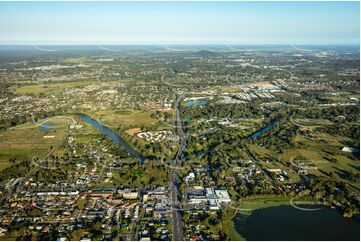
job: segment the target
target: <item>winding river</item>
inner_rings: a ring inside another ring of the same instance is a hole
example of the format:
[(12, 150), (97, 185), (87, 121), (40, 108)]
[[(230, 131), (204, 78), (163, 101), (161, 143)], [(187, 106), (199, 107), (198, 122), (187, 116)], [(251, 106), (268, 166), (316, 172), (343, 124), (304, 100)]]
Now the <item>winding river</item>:
[(117, 134), (109, 128), (96, 120), (85, 114), (80, 113), (76, 113), (82, 120), (91, 125), (101, 132), (102, 134), (111, 138), (113, 142), (117, 143), (120, 147), (125, 149), (130, 155), (139, 159), (141, 163), (144, 163), (145, 157), (131, 147)]

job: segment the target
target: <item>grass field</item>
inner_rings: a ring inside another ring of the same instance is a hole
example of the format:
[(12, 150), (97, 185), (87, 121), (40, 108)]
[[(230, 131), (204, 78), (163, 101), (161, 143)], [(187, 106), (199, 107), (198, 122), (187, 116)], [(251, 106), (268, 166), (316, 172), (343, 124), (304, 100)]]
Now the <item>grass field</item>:
[[(172, 127), (163, 123), (154, 118), (151, 117), (152, 112), (146, 112), (138, 110), (127, 110), (123, 111), (119, 110), (106, 110), (104, 111), (100, 111), (96, 112), (92, 111), (86, 111), (85, 113), (98, 120), (102, 123), (110, 127), (136, 128), (145, 127), (150, 128), (154, 130)], [(138, 128), (133, 130), (139, 130)]]
[[(359, 160), (354, 160), (350, 158), (349, 154), (339, 150), (351, 139), (345, 137), (339, 136), (333, 136), (326, 134), (315, 133), (314, 138), (310, 139), (307, 139), (303, 136), (296, 136), (295, 141), (307, 144), (307, 148), (290, 150), (286, 152), (283, 156), (284, 159), (289, 160), (293, 156), (302, 156), (309, 160), (314, 162), (319, 168), (324, 170), (328, 172), (338, 169), (344, 170), (354, 174), (358, 171), (351, 166), (359, 166)], [(324, 158), (329, 157), (335, 159), (333, 163)]]
[[(61, 143), (66, 133), (67, 127), (66, 122), (71, 122), (69, 117), (61, 116), (38, 121), (38, 124), (30, 123), (25, 124), (14, 127), (5, 131), (0, 132), (0, 171), (13, 164), (9, 159), (14, 158), (19, 161), (24, 160), (31, 160), (34, 156), (41, 158), (45, 156), (51, 150), (50, 147), (55, 147)], [(43, 123), (45, 122), (53, 122), (53, 126), (54, 132), (44, 132), (38, 128), (39, 124)], [(46, 136), (50, 136), (50, 138), (46, 138)]]
[[(310, 162), (310, 164), (314, 165), (319, 169), (307, 169), (308, 173), (317, 175), (318, 176), (328, 177), (325, 173), (331, 173), (333, 179), (346, 181), (344, 178), (346, 174), (358, 174), (359, 170), (356, 168), (360, 165), (358, 159), (353, 159), (351, 154), (340, 150), (343, 146), (347, 146), (347, 143), (351, 141), (349, 138), (341, 136), (333, 136), (328, 134), (316, 132), (312, 132), (311, 134), (299, 134), (294, 137), (293, 141), (303, 145), (305, 145), (298, 148), (289, 149), (285, 149), (282, 153), (278, 153), (273, 150), (260, 147), (256, 144), (250, 144), (251, 151), (263, 158), (272, 157), (276, 158), (285, 164), (290, 162), (291, 158), (302, 157)], [(279, 168), (287, 171), (290, 177), (291, 181), (295, 181), (299, 180), (299, 176), (290, 170), (291, 167), (286, 167), (279, 163), (267, 163), (263, 162), (262, 165), (266, 168)], [(355, 183), (354, 185), (358, 186), (360, 185)]]

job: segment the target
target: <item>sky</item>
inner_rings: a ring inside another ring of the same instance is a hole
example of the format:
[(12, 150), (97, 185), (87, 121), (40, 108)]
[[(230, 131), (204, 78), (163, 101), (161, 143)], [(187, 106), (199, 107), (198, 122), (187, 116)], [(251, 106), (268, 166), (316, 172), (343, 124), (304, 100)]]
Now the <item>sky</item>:
[(34, 45), (59, 44), (97, 44), (101, 45), (112, 44), (220, 44), (330, 44), (359, 43), (360, 33), (360, 7), (359, 2), (0, 2), (0, 44), (30, 44)]

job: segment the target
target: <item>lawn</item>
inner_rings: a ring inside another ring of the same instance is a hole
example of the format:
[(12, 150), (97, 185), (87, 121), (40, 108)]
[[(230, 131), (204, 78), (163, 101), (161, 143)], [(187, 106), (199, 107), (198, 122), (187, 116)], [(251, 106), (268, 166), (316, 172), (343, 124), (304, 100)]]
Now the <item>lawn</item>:
[[(319, 170), (310, 170), (308, 172), (316, 175), (325, 176), (320, 170), (328, 172), (339, 174), (333, 177), (336, 179), (343, 179), (339, 175), (345, 172), (356, 174), (360, 171), (354, 167), (359, 167), (359, 160), (353, 159), (350, 153), (340, 151), (341, 147), (345, 146), (346, 142), (350, 141), (350, 139), (346, 137), (338, 136), (332, 136), (328, 134), (314, 133), (312, 137), (306, 137), (303, 135), (298, 135), (293, 139), (300, 143), (306, 144), (306, 148), (299, 148), (285, 151), (282, 155), (278, 156), (281, 160), (288, 161), (293, 157), (303, 157), (308, 160), (313, 164), (317, 166)], [(327, 159), (333, 159), (331, 161)]]

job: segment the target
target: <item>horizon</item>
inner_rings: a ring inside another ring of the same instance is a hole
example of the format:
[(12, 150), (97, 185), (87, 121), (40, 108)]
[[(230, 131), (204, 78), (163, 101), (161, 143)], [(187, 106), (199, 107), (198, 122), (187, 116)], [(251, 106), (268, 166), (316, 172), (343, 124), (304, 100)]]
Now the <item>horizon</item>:
[(34, 48), (43, 46), (47, 46), (62, 47), (60, 46), (69, 47), (74, 47), (78, 46), (80, 47), (84, 46), (93, 47), (98, 47), (109, 46), (116, 47), (139, 46), (158, 46), (162, 47), (173, 46), (187, 46), (191, 47), (198, 46), (213, 46), (217, 47), (238, 46), (296, 46), (360, 46), (360, 42), (346, 42), (324, 43), (231, 43), (233, 44), (225, 43), (209, 43), (205, 42), (203, 43), (165, 43), (167, 44), (161, 43), (133, 43), (111, 44), (72, 44), (70, 43), (58, 44), (6, 44), (0, 43), (0, 46), (15, 46), (34, 47)]

